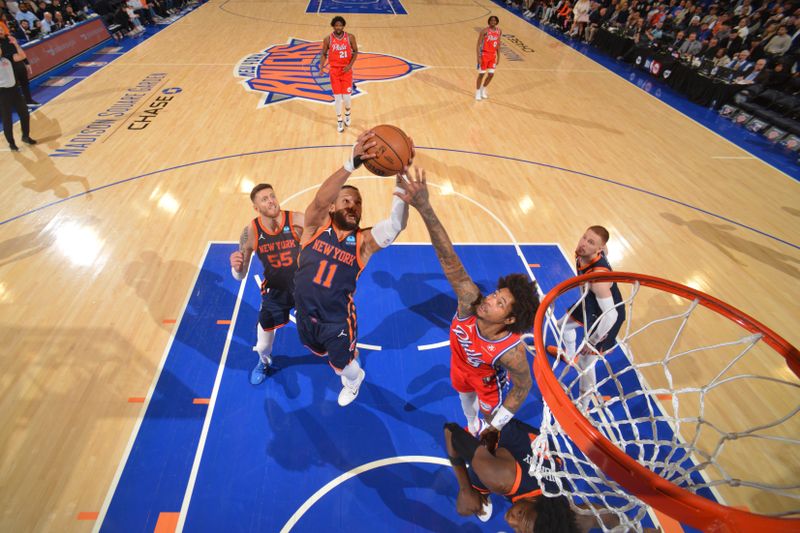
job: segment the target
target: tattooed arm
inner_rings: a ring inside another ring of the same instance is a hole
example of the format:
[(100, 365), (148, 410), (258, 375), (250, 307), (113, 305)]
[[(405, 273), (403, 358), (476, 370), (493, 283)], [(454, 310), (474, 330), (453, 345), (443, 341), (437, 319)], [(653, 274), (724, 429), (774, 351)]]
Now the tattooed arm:
[(254, 250), (253, 245), (254, 238), (251, 235), (252, 229), (252, 225), (247, 224), (240, 235), (239, 244), (239, 250), (234, 252), (230, 256), (230, 262), (233, 276), (238, 280), (243, 279), (249, 268), (249, 264)]
[(423, 169), (415, 168), (416, 176), (408, 181), (400, 180), (399, 185), (404, 189), (404, 193), (396, 193), (402, 200), (411, 205), (418, 211), (425, 223), (441, 266), (458, 299), (458, 316), (463, 318), (472, 314), (472, 305), (481, 296), (478, 288), (469, 276), (455, 251), (452, 243), (446, 231), (434, 211), (430, 203), (426, 182), (426, 174)]
[(532, 386), (532, 381), (531, 370), (522, 341), (501, 357), (498, 363), (508, 370), (511, 381), (513, 385), (502, 405), (509, 413), (516, 413), (521, 407), (527, 397)]

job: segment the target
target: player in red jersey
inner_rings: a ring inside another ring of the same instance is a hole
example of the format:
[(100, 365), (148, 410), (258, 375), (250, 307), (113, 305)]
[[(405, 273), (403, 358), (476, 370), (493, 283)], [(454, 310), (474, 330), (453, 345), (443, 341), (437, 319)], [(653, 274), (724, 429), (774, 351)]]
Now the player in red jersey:
[[(512, 274), (499, 279), (496, 291), (484, 297), (463, 266), (445, 230), (430, 204), (424, 170), (416, 169), (416, 177), (408, 182), (400, 179), (399, 186), (405, 191), (399, 197), (417, 209), (425, 223), (443, 270), (458, 298), (458, 308), (450, 328), (451, 364), (451, 384), (458, 393), (470, 432), (485, 435), (487, 431), (498, 431), (510, 420), (526, 398), (532, 385), (530, 368), (520, 334), (531, 330), (536, 310), (539, 304), (536, 283), (523, 274)], [(491, 425), (484, 431), (484, 422), (479, 416), (479, 410)], [(506, 395), (509, 376), (513, 385)]]
[[(478, 74), (476, 85), (476, 93), (475, 98), (478, 102), (482, 99), (488, 99), (488, 93), (486, 88), (493, 78), (495, 69), (499, 62), (499, 49), (502, 32), (497, 26), (499, 23), (499, 18), (495, 16), (490, 16), (488, 20), (488, 27), (483, 29), (479, 35), (477, 43), (477, 52)], [(484, 74), (487, 74), (484, 82)]]
[(247, 275), (252, 254), (256, 253), (263, 266), (262, 298), (257, 329), (257, 343), (254, 349), (258, 354), (259, 360), (251, 372), (250, 381), (253, 385), (258, 385), (264, 381), (271, 363), (271, 353), (276, 331), (288, 322), (290, 310), (294, 307), (294, 279), (304, 222), (304, 213), (282, 211), (274, 190), (270, 184), (262, 183), (254, 187), (250, 195), (254, 210), (258, 215), (243, 230), (240, 237), (240, 249), (230, 255), (230, 264), (234, 278), (241, 281)]
[[(344, 32), (346, 21), (342, 16), (336, 16), (332, 20), (333, 33), (324, 38), (320, 63), (320, 71), (324, 68), (327, 62), (331, 62), (329, 72), (337, 117), (337, 131), (340, 133), (344, 131), (344, 127), (350, 125), (351, 101), (351, 96), (353, 85), (353, 77), (352, 68), (358, 54), (358, 50), (355, 36)], [(344, 104), (344, 119), (342, 115), (342, 104)]]

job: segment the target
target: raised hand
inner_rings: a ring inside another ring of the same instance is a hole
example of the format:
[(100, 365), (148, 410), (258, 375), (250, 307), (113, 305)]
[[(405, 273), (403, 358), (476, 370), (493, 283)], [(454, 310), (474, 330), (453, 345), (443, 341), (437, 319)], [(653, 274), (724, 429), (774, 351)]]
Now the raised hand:
[[(394, 194), (405, 202), (419, 210), (423, 207), (429, 205), (429, 193), (427, 187), (425, 170), (415, 166), (413, 177), (398, 179), (396, 184), (403, 189), (403, 193), (397, 192)], [(397, 176), (400, 178), (403, 176)]]

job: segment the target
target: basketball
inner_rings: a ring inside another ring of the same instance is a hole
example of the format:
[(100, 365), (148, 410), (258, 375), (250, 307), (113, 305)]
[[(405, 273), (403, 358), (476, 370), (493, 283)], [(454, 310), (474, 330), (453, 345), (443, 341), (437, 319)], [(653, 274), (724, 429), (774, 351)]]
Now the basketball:
[(401, 129), (391, 125), (379, 125), (370, 130), (375, 134), (372, 140), (378, 143), (367, 152), (377, 156), (364, 161), (364, 166), (372, 173), (379, 176), (391, 176), (402, 172), (403, 168), (408, 165), (412, 152), (412, 142)]

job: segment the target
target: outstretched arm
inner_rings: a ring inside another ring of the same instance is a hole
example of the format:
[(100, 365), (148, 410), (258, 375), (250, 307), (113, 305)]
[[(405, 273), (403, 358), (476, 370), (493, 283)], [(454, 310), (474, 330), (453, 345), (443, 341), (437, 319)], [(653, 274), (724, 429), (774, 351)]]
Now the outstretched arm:
[(399, 185), (405, 191), (401, 193), (396, 193), (402, 200), (417, 209), (425, 223), (442, 268), (458, 299), (458, 317), (464, 317), (472, 314), (472, 305), (480, 296), (480, 291), (469, 276), (455, 251), (452, 243), (445, 229), (439, 220), (429, 201), (429, 195), (426, 182), (426, 174), (424, 169), (415, 168), (415, 177), (408, 181), (400, 180)]
[[(375, 157), (374, 153), (368, 155), (367, 150), (378, 144), (370, 139), (375, 135), (370, 130), (359, 136), (352, 152), (352, 159), (326, 179), (319, 188), (313, 200), (306, 210), (304, 216), (304, 224), (302, 244), (308, 242), (316, 233), (319, 228), (328, 221), (330, 204), (334, 203), (340, 190), (355, 169), (353, 165), (360, 165), (361, 161)], [(349, 164), (351, 168), (345, 168)]]

